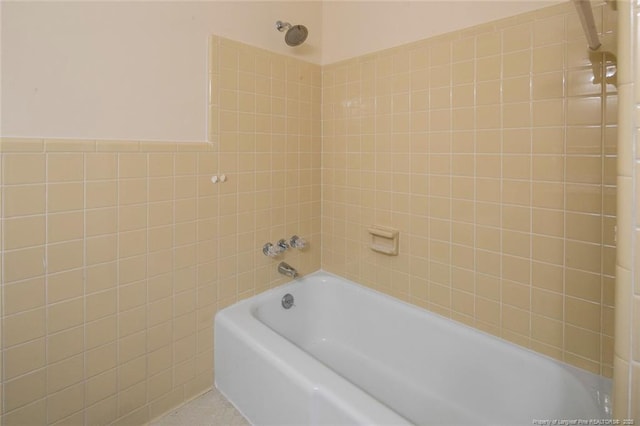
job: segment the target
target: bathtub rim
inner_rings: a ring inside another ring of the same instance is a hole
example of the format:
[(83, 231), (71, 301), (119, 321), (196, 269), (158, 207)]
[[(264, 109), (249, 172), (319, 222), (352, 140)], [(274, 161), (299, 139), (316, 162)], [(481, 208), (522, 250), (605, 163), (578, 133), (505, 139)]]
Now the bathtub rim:
[[(400, 299), (333, 273), (320, 269), (277, 286), (228, 306), (218, 312), (216, 318), (223, 312), (232, 313), (234, 317), (238, 315), (248, 315), (247, 320), (251, 320), (252, 326), (248, 329), (237, 329), (246, 338), (252, 337), (251, 330), (268, 330), (268, 334), (283, 341), (288, 348), (300, 351), (302, 355), (316, 361), (313, 356), (261, 320), (257, 314), (259, 308), (266, 300), (279, 301), (284, 293), (289, 289), (305, 285), (320, 285), (328, 280), (335, 280), (341, 284), (348, 284), (358, 293), (377, 295), (388, 303), (400, 302), (403, 308), (408, 308), (415, 314), (422, 315), (439, 322), (461, 327), (467, 331), (489, 339), (494, 343), (505, 345), (513, 350), (518, 350), (551, 362), (576, 378), (583, 386), (591, 388), (595, 391), (601, 411), (611, 413), (612, 380), (608, 378), (577, 367), (534, 350), (509, 341), (501, 337), (489, 333), (422, 307)], [(324, 367), (336, 375), (329, 367)], [(348, 381), (338, 374), (341, 379)], [(314, 279), (320, 282), (314, 283)]]
[(283, 337), (276, 331), (264, 324), (256, 314), (259, 302), (267, 299), (276, 293), (295, 286), (313, 278), (322, 278), (323, 276), (345, 282), (356, 288), (358, 292), (372, 293), (390, 301), (399, 303), (417, 313), (426, 314), (435, 318), (440, 321), (453, 322), (469, 331), (479, 333), (485, 337), (496, 342), (501, 342), (516, 348), (544, 358), (548, 360), (566, 367), (571, 370), (601, 378), (602, 380), (611, 382), (612, 379), (592, 372), (573, 365), (545, 354), (515, 343), (475, 327), (469, 325), (425, 308), (411, 303), (388, 294), (328, 271), (319, 268), (318, 270), (269, 289), (228, 306), (216, 313), (216, 318), (219, 313), (231, 307), (250, 305), (249, 313), (269, 330), (279, 336)]

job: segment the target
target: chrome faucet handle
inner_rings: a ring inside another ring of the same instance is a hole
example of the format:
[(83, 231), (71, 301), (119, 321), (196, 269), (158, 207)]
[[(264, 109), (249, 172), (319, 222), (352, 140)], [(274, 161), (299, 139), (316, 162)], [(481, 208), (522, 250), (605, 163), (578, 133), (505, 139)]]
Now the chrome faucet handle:
[(299, 237), (295, 235), (291, 237), (290, 242), (290, 247), (301, 249), (305, 248), (307, 245), (307, 241), (303, 238)]
[(273, 244), (269, 242), (265, 244), (264, 245), (262, 250), (264, 255), (270, 257), (275, 257), (282, 253), (284, 249), (278, 245), (273, 245)]
[(280, 239), (277, 244), (277, 245), (281, 250), (282, 251), (289, 249), (289, 245), (288, 242), (284, 239)]

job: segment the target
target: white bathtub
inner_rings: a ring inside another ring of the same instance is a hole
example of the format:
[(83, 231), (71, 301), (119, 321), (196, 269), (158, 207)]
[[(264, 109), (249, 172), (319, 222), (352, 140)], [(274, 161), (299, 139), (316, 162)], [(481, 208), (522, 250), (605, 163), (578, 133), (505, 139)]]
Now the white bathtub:
[[(472, 425), (533, 425), (537, 420), (570, 419), (610, 419), (610, 380), (577, 369), (327, 273), (319, 272), (225, 308), (215, 317), (215, 382), (217, 387), (253, 425), (367, 424)], [(282, 307), (281, 300), (287, 292), (295, 297), (295, 305), (287, 310)]]

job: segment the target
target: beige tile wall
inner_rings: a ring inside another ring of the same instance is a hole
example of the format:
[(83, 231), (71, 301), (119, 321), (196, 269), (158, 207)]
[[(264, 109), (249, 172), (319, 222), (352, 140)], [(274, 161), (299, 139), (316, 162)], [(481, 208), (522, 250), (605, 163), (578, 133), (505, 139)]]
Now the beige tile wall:
[(196, 144), (39, 140), (2, 140), (3, 238), (3, 373), (3, 424), (107, 423), (118, 420), (131, 423), (145, 421), (210, 386), (212, 337), (208, 326), (219, 302), (215, 272), (217, 257), (217, 206), (214, 201), (218, 190), (207, 179), (218, 167), (214, 144)]
[[(212, 320), (216, 310), (287, 280), (276, 273), (277, 261), (266, 257), (259, 251), (264, 243), (298, 234), (310, 240), (310, 248), (303, 252), (289, 251), (284, 258), (303, 273), (319, 269), (320, 193), (320, 67), (214, 37), (212, 41), (212, 143), (149, 143), (130, 141), (1, 140), (2, 237), (2, 421), (3, 425), (46, 424), (142, 424), (210, 388), (213, 379)], [(226, 183), (212, 184), (212, 175), (227, 175)]]
[(618, 188), (618, 241), (616, 263), (616, 301), (614, 362), (613, 419), (633, 419), (637, 422), (640, 418), (640, 268), (638, 252), (640, 248), (640, 183), (639, 179), (640, 163), (639, 137), (640, 125), (640, 68), (638, 68), (638, 26), (637, 19), (640, 7), (636, 2), (622, 2), (619, 7), (620, 21), (618, 44), (618, 71), (620, 102), (620, 129), (618, 141), (618, 166), (617, 170)]
[[(259, 250), (263, 243), (300, 234), (312, 243), (308, 252), (287, 251), (285, 259), (304, 273), (320, 268), (320, 212), (322, 207), (323, 267), (481, 329), (606, 376), (611, 376), (615, 199), (616, 88), (591, 83), (592, 71), (581, 29), (569, 4), (502, 21), (321, 68), (310, 64), (216, 37), (211, 39), (210, 143), (149, 143), (130, 141), (1, 140), (2, 331), (2, 423), (138, 424), (150, 420), (210, 387), (212, 378), (212, 317), (219, 308), (284, 281), (275, 273), (276, 260), (265, 258)], [(369, 252), (366, 227), (374, 222), (401, 229), (401, 255), (391, 258)], [(595, 11), (601, 32), (610, 34), (616, 22), (602, 6)], [(210, 177), (226, 174), (226, 183), (211, 184)]]
[[(625, 289), (625, 294), (631, 295), (630, 299), (631, 305), (625, 321), (629, 326), (616, 325), (621, 328), (621, 334), (628, 330), (630, 355), (629, 370), (629, 405), (626, 417), (640, 421), (640, 68), (637, 64), (640, 59), (638, 36), (640, 29), (638, 25), (638, 18), (640, 14), (640, 3), (636, 2), (634, 15), (631, 21), (635, 24), (628, 29), (632, 30), (629, 38), (634, 54), (628, 55), (630, 64), (633, 59), (635, 63), (635, 75), (632, 76), (634, 96), (629, 96), (625, 99), (635, 98), (635, 128), (624, 143), (625, 147), (618, 151), (621, 156), (628, 156), (632, 158), (631, 165), (631, 171), (636, 183), (629, 182), (631, 187), (635, 187), (635, 194), (631, 194), (633, 201), (625, 205), (626, 209), (635, 209), (635, 238), (628, 238), (632, 244), (630, 268), (633, 272), (633, 279)], [(635, 142), (635, 160), (629, 153), (628, 149), (633, 149), (633, 142)], [(629, 169), (625, 166), (625, 173)], [(631, 117), (627, 113), (626, 118)], [(626, 192), (630, 188), (624, 188)], [(631, 215), (624, 215), (628, 218)]]
[[(612, 376), (616, 187), (616, 151), (617, 93), (614, 84), (600, 84), (592, 66), (603, 55), (590, 55), (574, 8), (569, 3), (323, 67), (322, 262), (324, 268), (524, 346), (608, 377)], [(394, 258), (370, 251), (367, 227), (375, 223), (400, 229), (400, 254)], [(610, 38), (615, 27), (615, 13), (601, 5), (594, 10), (600, 32)]]
[[(211, 73), (210, 138), (219, 145), (220, 172), (235, 175), (235, 182), (231, 181), (220, 186), (218, 235), (220, 240), (220, 286), (234, 296), (236, 285), (241, 296), (246, 289), (252, 294), (286, 281), (274, 267), (283, 258), (303, 274), (320, 269), (320, 154), (321, 150), (320, 121), (321, 72), (319, 66), (219, 37), (212, 37), (210, 44), (212, 62)], [(261, 250), (264, 243), (290, 237), (296, 234), (305, 238), (311, 243), (306, 251), (290, 250), (275, 260), (264, 256)]]

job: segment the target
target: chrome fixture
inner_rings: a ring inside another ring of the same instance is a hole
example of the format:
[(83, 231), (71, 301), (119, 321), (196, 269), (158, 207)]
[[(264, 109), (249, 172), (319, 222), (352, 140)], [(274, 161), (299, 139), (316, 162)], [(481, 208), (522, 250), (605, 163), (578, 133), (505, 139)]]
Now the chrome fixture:
[(587, 40), (590, 50), (597, 50), (601, 45), (599, 40), (596, 26), (590, 1), (586, 0), (572, 0), (575, 6)]
[(307, 245), (307, 241), (304, 239), (295, 235), (288, 240), (280, 239), (275, 245), (269, 242), (264, 244), (262, 250), (264, 255), (271, 257), (275, 257), (279, 255), (290, 248), (304, 249)]
[(307, 244), (306, 240), (296, 235), (293, 235), (290, 240), (289, 245), (290, 247), (300, 249), (306, 248)]
[(294, 278), (298, 277), (298, 273), (297, 270), (288, 264), (284, 262), (280, 262), (278, 266), (278, 272), (284, 275), (289, 277)]
[(293, 305), (294, 307), (294, 296), (288, 293), (284, 295), (281, 301), (282, 307), (285, 309), (290, 309)]
[(282, 251), (284, 251), (290, 248), (289, 244), (288, 243), (285, 239), (280, 239), (277, 244), (277, 246), (281, 248)]
[(264, 245), (262, 250), (263, 254), (269, 257), (275, 257), (281, 254), (285, 249), (278, 245), (273, 245), (273, 244), (269, 242), (265, 244)]
[(293, 47), (301, 45), (306, 39), (308, 35), (308, 31), (306, 27), (302, 25), (291, 25), (290, 23), (281, 21), (276, 21), (276, 29), (281, 32), (286, 31), (285, 36), (285, 41), (287, 45)]

